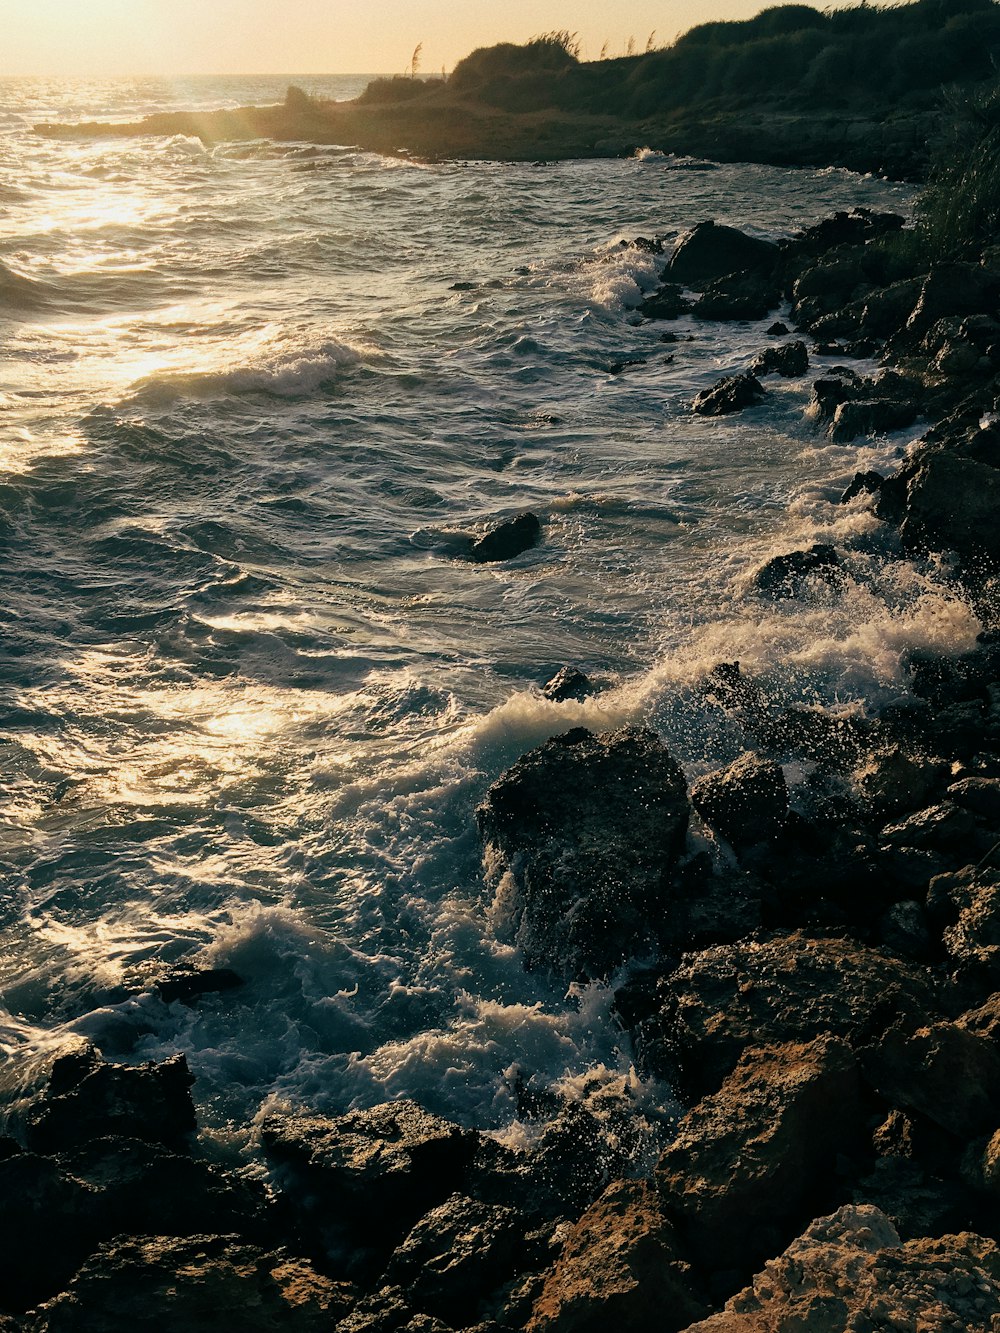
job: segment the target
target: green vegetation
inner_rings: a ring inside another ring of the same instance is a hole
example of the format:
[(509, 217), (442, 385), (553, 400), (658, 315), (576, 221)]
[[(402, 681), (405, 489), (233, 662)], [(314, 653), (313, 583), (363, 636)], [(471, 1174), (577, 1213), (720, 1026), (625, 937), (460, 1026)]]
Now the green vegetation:
[(922, 194), (917, 209), (918, 232), (930, 259), (956, 259), (977, 257), (986, 246), (1000, 244), (1000, 86), (995, 86), (956, 105), (934, 150), (928, 185)]

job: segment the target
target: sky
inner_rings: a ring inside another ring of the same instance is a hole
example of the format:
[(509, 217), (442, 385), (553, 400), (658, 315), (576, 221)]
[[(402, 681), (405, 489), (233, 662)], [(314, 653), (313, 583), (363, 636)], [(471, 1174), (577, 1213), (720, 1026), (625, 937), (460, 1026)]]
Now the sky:
[(404, 73), (416, 46), (422, 42), (421, 73), (440, 73), (476, 47), (503, 41), (522, 42), (539, 33), (564, 29), (578, 34), (584, 58), (597, 59), (605, 42), (609, 54), (622, 54), (631, 36), (641, 51), (654, 30), (656, 43), (668, 43), (688, 27), (712, 18), (748, 18), (774, 0), (587, 0), (325, 0), (0, 0), (0, 74), (75, 77), (189, 74)]

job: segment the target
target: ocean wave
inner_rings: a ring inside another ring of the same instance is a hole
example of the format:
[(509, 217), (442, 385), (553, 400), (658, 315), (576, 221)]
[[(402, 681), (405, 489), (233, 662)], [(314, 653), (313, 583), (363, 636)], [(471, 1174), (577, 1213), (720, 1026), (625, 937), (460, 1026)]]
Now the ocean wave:
[(261, 356), (258, 360), (221, 369), (198, 371), (164, 371), (143, 378), (131, 387), (131, 398), (151, 403), (167, 403), (184, 398), (204, 399), (247, 396), (258, 394), (285, 399), (307, 397), (339, 380), (347, 370), (360, 364), (371, 355), (371, 351), (333, 338), (314, 348), (299, 348)]

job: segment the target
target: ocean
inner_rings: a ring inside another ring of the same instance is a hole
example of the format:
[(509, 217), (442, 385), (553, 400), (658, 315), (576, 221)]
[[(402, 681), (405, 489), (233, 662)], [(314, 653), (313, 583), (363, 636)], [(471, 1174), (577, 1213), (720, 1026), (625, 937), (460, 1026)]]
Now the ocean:
[[(980, 625), (934, 564), (899, 560), (893, 537), (862, 505), (836, 502), (857, 469), (894, 468), (920, 427), (878, 441), (831, 445), (805, 413), (811, 381), (767, 379), (765, 403), (736, 417), (703, 420), (689, 411), (693, 395), (762, 350), (768, 323), (641, 322), (634, 308), (657, 281), (664, 259), (627, 243), (713, 218), (773, 238), (855, 205), (909, 212), (913, 187), (854, 174), (737, 164), (696, 171), (650, 147), (629, 160), (423, 163), (342, 146), (248, 142), (208, 147), (191, 138), (41, 139), (35, 122), (133, 119), (156, 110), (276, 102), (291, 79), (0, 83), (0, 772), (0, 1034), (8, 1095), (36, 1079), (53, 1052), (87, 1038), (113, 1061), (188, 1056), (201, 1123), (222, 1150), (241, 1151), (262, 1111), (289, 1104), (333, 1114), (405, 1095), (466, 1124), (518, 1138), (518, 1085), (582, 1098), (622, 1089), (652, 1115), (670, 1116), (671, 1092), (642, 1079), (611, 1009), (615, 980), (570, 988), (540, 971), (528, 973), (491, 913), (473, 812), (489, 784), (524, 751), (571, 727), (654, 726), (692, 777), (740, 750), (697, 687), (708, 667), (735, 658), (777, 698), (867, 711), (904, 693), (909, 651), (971, 647)], [(848, 579), (805, 601), (765, 604), (748, 592), (747, 577), (767, 556), (817, 541), (837, 544)], [(463, 533), (529, 509), (543, 521), (544, 542), (509, 564), (474, 566), (459, 558)], [(187, 1006), (158, 999), (155, 979), (180, 962), (234, 969), (244, 985)], [(550, 704), (538, 688), (563, 663), (580, 667), (606, 687), (584, 703)], [(294, 79), (318, 96), (355, 96), (364, 78)]]

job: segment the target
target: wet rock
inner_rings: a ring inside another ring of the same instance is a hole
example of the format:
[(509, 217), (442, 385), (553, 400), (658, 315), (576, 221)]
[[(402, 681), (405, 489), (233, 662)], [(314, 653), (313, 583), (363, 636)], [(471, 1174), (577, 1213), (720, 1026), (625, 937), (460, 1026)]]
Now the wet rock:
[(928, 961), (932, 953), (932, 942), (925, 911), (921, 903), (911, 898), (893, 904), (883, 913), (878, 926), (878, 941), (886, 948), (904, 957), (919, 961)]
[(193, 1004), (202, 995), (228, 991), (243, 986), (243, 979), (229, 968), (198, 968), (190, 966), (176, 966), (155, 982), (154, 990), (165, 1003), (179, 1002), (183, 1004)]
[(662, 1210), (655, 1189), (646, 1181), (630, 1180), (613, 1183), (584, 1214), (569, 1233), (556, 1266), (547, 1277), (527, 1326), (528, 1333), (602, 1333), (611, 1325), (641, 1333), (654, 1330), (673, 1333), (704, 1313), (704, 1305), (694, 1290), (690, 1269), (680, 1256), (673, 1229)]
[(880, 841), (884, 845), (919, 849), (938, 852), (946, 852), (962, 848), (974, 834), (976, 829), (974, 818), (969, 812), (949, 801), (945, 801), (914, 813), (904, 820), (887, 826), (880, 832)]
[(896, 747), (870, 752), (854, 774), (857, 789), (867, 808), (875, 818), (884, 819), (923, 807), (941, 780), (944, 769), (942, 762)]
[(748, 321), (762, 319), (780, 303), (781, 296), (780, 289), (770, 277), (752, 274), (735, 274), (715, 280), (706, 286), (702, 295), (695, 303), (691, 312), (694, 318), (705, 320)]
[(806, 1042), (827, 1032), (857, 1045), (866, 1045), (902, 1015), (919, 1022), (938, 1012), (935, 980), (925, 969), (848, 939), (814, 938), (801, 931), (719, 946), (686, 957), (664, 983), (661, 1012), (655, 1021), (669, 1036), (672, 1051), (688, 1084), (696, 1091), (714, 1090), (746, 1050), (761, 1042)]
[(297, 1193), (321, 1200), (323, 1214), (339, 1216), (345, 1209), (355, 1229), (391, 1246), (423, 1214), (462, 1188), (464, 1173), (476, 1152), (476, 1135), (428, 1113), (411, 1100), (399, 1100), (334, 1118), (301, 1114), (269, 1115), (261, 1124), (261, 1142), (269, 1158), (290, 1168)]
[(816, 578), (828, 583), (836, 581), (840, 576), (840, 560), (833, 546), (826, 544), (816, 544), (806, 550), (796, 551), (774, 557), (768, 561), (753, 574), (751, 581), (752, 590), (775, 600), (800, 596), (808, 580)]
[(103, 1062), (92, 1045), (55, 1059), (48, 1088), (26, 1117), (25, 1132), (29, 1146), (40, 1152), (57, 1151), (98, 1138), (116, 1135), (179, 1147), (196, 1128), (195, 1114), (190, 1092), (194, 1079), (182, 1054), (158, 1063), (150, 1062), (136, 1066), (117, 1065)]
[(455, 1195), (422, 1217), (390, 1258), (383, 1280), (406, 1290), (408, 1302), (420, 1311), (431, 1313), (461, 1329), (474, 1323), (482, 1302), (517, 1270), (526, 1257), (525, 1234), (528, 1228), (524, 1215), (512, 1208), (482, 1203), (463, 1195)]
[(92, 1247), (92, 1233), (86, 1221), (92, 1199), (91, 1189), (61, 1169), (56, 1162), (33, 1153), (19, 1152), (0, 1162), (0, 1190), (5, 1203), (0, 1218), (0, 1304), (7, 1309), (22, 1310), (60, 1291)]
[(571, 978), (605, 975), (622, 961), (648, 947), (656, 922), (670, 909), (669, 879), (683, 848), (688, 818), (685, 780), (680, 769), (653, 731), (626, 728), (596, 736), (582, 729), (555, 738), (526, 755), (494, 783), (476, 814), (494, 868), (502, 871), (494, 911), (497, 919), (512, 931), (527, 967), (548, 966)]
[(892, 1105), (917, 1111), (949, 1133), (963, 1139), (995, 1128), (997, 1099), (1000, 1095), (1000, 1055), (990, 1041), (953, 1023), (941, 1022), (909, 1032), (899, 1024), (863, 1053), (863, 1068), (867, 1081)]
[(767, 348), (752, 361), (748, 369), (751, 374), (758, 376), (773, 373), (786, 377), (799, 377), (807, 372), (809, 365), (807, 348), (805, 342), (798, 340), (775, 347)]
[(984, 777), (969, 776), (958, 781), (948, 787), (947, 795), (955, 804), (994, 825), (1000, 826), (1000, 779)]
[(886, 399), (863, 399), (842, 402), (835, 408), (830, 434), (833, 440), (839, 442), (849, 442), (863, 435), (868, 436), (886, 434), (912, 425), (917, 417), (917, 406), (911, 401)]
[(733, 273), (749, 271), (769, 273), (775, 269), (780, 253), (777, 245), (747, 235), (734, 228), (706, 221), (698, 224), (680, 237), (668, 262), (667, 273), (672, 280), (698, 288), (704, 284)]
[(267, 1253), (230, 1236), (201, 1235), (183, 1240), (156, 1236), (117, 1239), (106, 1244), (79, 1270), (65, 1292), (36, 1311), (32, 1327), (39, 1333), (125, 1333), (140, 1326), (151, 1333), (217, 1333), (220, 1329), (239, 1328), (242, 1333), (327, 1333), (352, 1303), (353, 1290), (319, 1275), (308, 1262), (279, 1251)]
[(870, 294), (863, 307), (859, 322), (860, 330), (867, 335), (879, 338), (889, 338), (905, 326), (919, 299), (923, 285), (923, 278), (908, 278), (900, 280)]
[(857, 472), (849, 485), (840, 497), (839, 503), (848, 504), (861, 495), (878, 496), (885, 479), (881, 474), (872, 470)]
[(822, 420), (832, 419), (837, 408), (841, 404), (859, 396), (858, 376), (847, 367), (836, 367), (830, 373), (814, 382), (810, 408), (811, 413)]
[(596, 692), (596, 687), (587, 675), (576, 668), (564, 666), (543, 685), (542, 690), (544, 697), (553, 702), (563, 702), (569, 700), (580, 701)]
[(775, 321), (766, 331), (767, 335), (773, 337), (786, 336), (790, 331), (787, 325), (781, 321)]
[(676, 1137), (662, 1155), (655, 1174), (666, 1212), (677, 1219), (679, 1229), (696, 1262), (710, 1269), (745, 1271), (780, 1243), (790, 1227), (795, 1229), (837, 1194), (836, 1157), (857, 1151), (863, 1139), (864, 1117), (857, 1059), (844, 1041), (826, 1036), (811, 1042), (761, 1046), (747, 1051), (716, 1093), (703, 1099), (682, 1117)]
[(682, 296), (682, 286), (677, 283), (665, 283), (654, 293), (644, 299), (638, 307), (638, 312), (647, 320), (670, 320), (678, 318), (691, 310), (692, 302)]
[(469, 549), (467, 559), (473, 563), (490, 563), (507, 561), (538, 544), (542, 537), (542, 526), (537, 516), (529, 512), (489, 528), (481, 537), (474, 541)]
[(701, 391), (693, 401), (692, 408), (696, 414), (707, 416), (715, 416), (733, 413), (756, 404), (764, 394), (763, 388), (752, 374), (743, 373), (725, 377), (708, 389)]
[(703, 819), (727, 841), (738, 849), (766, 841), (775, 835), (784, 823), (788, 809), (788, 790), (783, 771), (777, 763), (752, 754), (745, 754), (728, 767), (699, 779), (691, 788), (691, 803)]
[(730, 1300), (721, 1312), (688, 1328), (685, 1333), (807, 1333), (843, 1333), (861, 1329), (936, 1330), (951, 1328), (987, 1333), (1000, 1310), (1000, 1252), (995, 1242), (970, 1233), (913, 1239), (904, 1244), (884, 1213), (868, 1205), (845, 1205), (832, 1215), (815, 1220), (778, 1258), (769, 1261), (748, 1287)]

